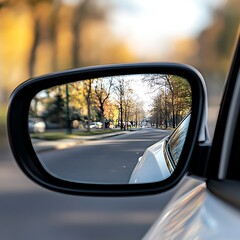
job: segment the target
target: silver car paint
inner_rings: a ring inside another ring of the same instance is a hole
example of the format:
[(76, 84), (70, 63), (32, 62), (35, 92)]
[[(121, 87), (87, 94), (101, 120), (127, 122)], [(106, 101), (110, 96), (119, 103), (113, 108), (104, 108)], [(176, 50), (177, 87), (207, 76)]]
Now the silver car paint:
[(240, 212), (220, 200), (207, 190), (205, 181), (193, 178), (194, 177), (185, 177), (183, 185), (167, 206), (159, 218), (145, 236), (143, 240), (168, 239), (176, 240), (174, 239), (195, 240), (202, 239), (206, 240), (239, 239), (240, 233)]
[(143, 155), (140, 160), (135, 167), (130, 178), (129, 183), (141, 183), (154, 182), (161, 181), (169, 177), (171, 174), (166, 163), (166, 162), (163, 150), (166, 138), (164, 138), (164, 139), (158, 142), (146, 149)]
[(226, 132), (225, 132), (223, 145), (220, 162), (219, 176), (218, 174), (219, 179), (223, 179), (226, 177), (229, 160), (231, 152), (231, 146), (234, 140), (233, 140), (236, 129), (238, 123), (236, 115), (237, 116), (240, 110), (239, 108), (240, 96), (239, 91), (240, 93), (240, 74), (239, 72), (238, 76), (234, 90), (232, 95), (232, 99), (228, 116), (227, 117), (227, 121)]

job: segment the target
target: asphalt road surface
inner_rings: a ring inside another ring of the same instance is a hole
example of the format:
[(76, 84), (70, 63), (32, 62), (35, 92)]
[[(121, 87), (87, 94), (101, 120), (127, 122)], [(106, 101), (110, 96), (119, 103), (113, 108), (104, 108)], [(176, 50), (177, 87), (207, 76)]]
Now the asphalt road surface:
[(4, 147), (0, 151), (0, 239), (7, 240), (49, 240), (105, 240), (109, 239), (120, 240), (126, 239), (137, 240), (141, 239), (160, 215), (165, 206), (176, 191), (177, 187), (162, 194), (137, 197), (86, 197), (74, 196), (52, 192), (37, 185), (24, 176), (16, 164), (8, 147)]
[(39, 158), (49, 172), (63, 179), (78, 182), (107, 183), (114, 183), (123, 184), (128, 183), (132, 172), (138, 161), (138, 158), (143, 155), (144, 152), (148, 147), (164, 138), (165, 136), (169, 135), (170, 131), (161, 130), (150, 128), (146, 128), (141, 130), (128, 133), (120, 136), (116, 136), (105, 139), (85, 142), (77, 146), (62, 150), (55, 150), (38, 153)]

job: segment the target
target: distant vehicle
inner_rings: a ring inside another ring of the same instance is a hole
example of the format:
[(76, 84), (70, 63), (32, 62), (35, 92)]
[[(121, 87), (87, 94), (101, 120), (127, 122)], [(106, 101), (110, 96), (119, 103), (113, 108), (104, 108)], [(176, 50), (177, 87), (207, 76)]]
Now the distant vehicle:
[(42, 119), (38, 118), (31, 118), (28, 120), (28, 124), (29, 132), (32, 133), (41, 133), (45, 132), (46, 128), (46, 124), (45, 123)]
[(169, 177), (176, 167), (181, 152), (184, 144), (188, 128), (191, 115), (189, 114), (178, 126), (172, 133), (170, 136), (165, 137), (165, 138), (146, 149), (143, 155), (138, 160), (138, 162), (134, 169), (130, 178), (129, 183), (141, 183), (154, 182), (161, 181)]
[(151, 128), (151, 123), (147, 121), (143, 121), (141, 124), (141, 127), (144, 128)]
[[(91, 129), (101, 129), (102, 127), (102, 123), (100, 122), (91, 122), (89, 126), (90, 128)], [(88, 127), (87, 123), (85, 126), (86, 129)]]

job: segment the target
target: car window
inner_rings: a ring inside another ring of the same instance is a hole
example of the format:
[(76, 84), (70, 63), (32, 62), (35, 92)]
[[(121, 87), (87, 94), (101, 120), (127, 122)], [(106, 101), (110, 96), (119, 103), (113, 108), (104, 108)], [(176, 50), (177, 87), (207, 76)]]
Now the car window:
[(168, 143), (168, 147), (170, 154), (172, 157), (175, 164), (175, 166), (178, 162), (185, 140), (189, 124), (190, 116), (189, 114), (179, 125), (173, 133), (170, 138)]

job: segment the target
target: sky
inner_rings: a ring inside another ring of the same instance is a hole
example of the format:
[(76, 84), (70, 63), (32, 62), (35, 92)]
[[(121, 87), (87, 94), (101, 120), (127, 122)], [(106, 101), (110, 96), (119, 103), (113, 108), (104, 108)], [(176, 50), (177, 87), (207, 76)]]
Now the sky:
[[(142, 55), (146, 56), (149, 53), (155, 52), (156, 55), (166, 52), (170, 49), (171, 43), (174, 39), (194, 37), (203, 29), (208, 25), (211, 24), (212, 18), (212, 9), (222, 6), (226, 0), (157, 0), (98, 0), (97, 3), (104, 6), (109, 3), (112, 7), (109, 16), (109, 25), (118, 37), (122, 39), (123, 37), (130, 45), (131, 49), (135, 50), (140, 56)], [(61, 0), (72, 5), (79, 3), (84, 0)]]
[(170, 42), (175, 38), (194, 37), (212, 21), (212, 13), (211, 9), (224, 4), (224, 0), (186, 0), (182, 1), (176, 0), (128, 0), (113, 0), (116, 6), (110, 15), (110, 24), (113, 30), (119, 37), (123, 37), (130, 43), (133, 48), (141, 54), (146, 54), (146, 50), (153, 51), (167, 51), (170, 46)]

